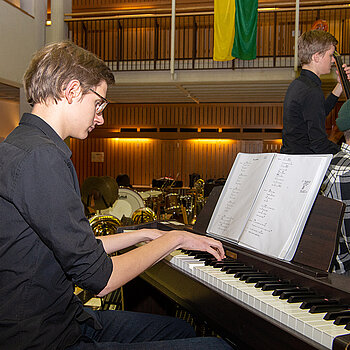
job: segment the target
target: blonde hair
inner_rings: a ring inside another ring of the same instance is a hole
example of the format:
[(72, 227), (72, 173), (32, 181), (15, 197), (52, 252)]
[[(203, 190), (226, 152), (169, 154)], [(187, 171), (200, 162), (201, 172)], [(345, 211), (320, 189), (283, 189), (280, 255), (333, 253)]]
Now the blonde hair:
[(312, 61), (312, 57), (315, 53), (319, 53), (323, 54), (327, 51), (333, 46), (335, 48), (338, 43), (337, 39), (331, 34), (327, 32), (320, 30), (312, 30), (307, 32), (306, 32), (301, 35), (298, 40), (298, 50), (299, 60), (301, 65), (308, 64)]
[(83, 94), (86, 94), (90, 88), (95, 87), (103, 81), (110, 85), (115, 82), (113, 74), (103, 61), (92, 53), (80, 47), (69, 41), (62, 41), (62, 42), (50, 44), (37, 51), (34, 55), (24, 75), (23, 82), (27, 100), (32, 106), (37, 103), (44, 103), (51, 98), (57, 103), (62, 97), (62, 92), (71, 80), (76, 79), (80, 82)]

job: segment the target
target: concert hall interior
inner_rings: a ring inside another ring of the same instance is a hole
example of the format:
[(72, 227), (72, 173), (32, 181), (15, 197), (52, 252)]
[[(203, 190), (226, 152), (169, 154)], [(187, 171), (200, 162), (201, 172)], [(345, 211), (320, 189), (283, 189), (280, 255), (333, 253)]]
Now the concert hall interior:
[[(115, 76), (115, 84), (107, 89), (107, 98), (110, 102), (103, 113), (104, 124), (95, 128), (85, 140), (69, 138), (65, 140), (72, 152), (72, 160), (77, 172), (85, 212), (95, 235), (105, 235), (139, 227), (158, 227), (167, 230), (182, 226), (204, 234), (215, 205), (238, 153), (279, 153), (282, 145), (283, 103), (288, 86), (301, 72), (297, 62), (296, 35), (309, 30), (322, 20), (338, 41), (337, 49), (346, 65), (350, 65), (350, 2), (343, 0), (258, 0), (256, 59), (246, 60), (237, 58), (224, 61), (214, 61), (214, 0), (5, 0), (0, 2), (1, 37), (0, 76), (0, 144), (19, 123), (21, 115), (32, 110), (25, 98), (22, 77), (33, 53), (47, 43), (67, 39), (91, 51), (104, 60)], [(311, 314), (309, 324), (295, 317), (293, 327), (282, 320), (282, 303), (272, 307), (267, 296), (264, 311), (257, 308), (264, 303), (243, 287), (242, 299), (237, 302), (218, 286), (210, 287), (215, 276), (203, 269), (203, 274), (209, 273), (204, 284), (191, 277), (192, 267), (174, 255), (173, 263), (156, 264), (138, 278), (101, 299), (77, 287), (76, 292), (88, 307), (96, 309), (121, 309), (175, 315), (193, 324), (199, 335), (216, 335), (224, 338), (236, 349), (345, 349), (350, 343), (349, 330), (320, 330), (312, 327), (318, 322), (319, 313)], [(230, 259), (238, 261), (266, 275), (266, 280), (294, 285), (316, 292), (310, 295), (334, 300), (333, 310), (349, 309), (350, 289), (345, 278), (330, 272), (344, 207), (325, 198), (318, 198), (307, 225), (303, 248), (316, 245), (326, 256), (321, 263), (300, 251), (293, 262), (277, 263), (273, 258), (251, 253), (248, 248), (238, 249), (227, 242), (225, 246)], [(343, 94), (326, 120), (326, 131), (330, 135), (336, 124), (336, 117), (346, 98)], [(337, 82), (336, 65), (331, 72), (321, 77), (323, 91), (327, 95)], [(270, 315), (272, 308), (280, 309), (280, 318)], [(314, 242), (320, 234), (322, 242)], [(289, 321), (295, 316), (287, 315)]]

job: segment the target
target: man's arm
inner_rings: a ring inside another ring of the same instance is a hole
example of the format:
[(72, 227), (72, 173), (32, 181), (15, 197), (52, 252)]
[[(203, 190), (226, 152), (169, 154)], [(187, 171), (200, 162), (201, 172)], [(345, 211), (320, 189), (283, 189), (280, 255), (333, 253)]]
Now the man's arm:
[(198, 235), (188, 232), (175, 230), (166, 232), (161, 236), (148, 243), (126, 253), (112, 257), (113, 267), (112, 273), (106, 286), (98, 295), (100, 297), (108, 294), (126, 283), (140, 274), (148, 268), (165, 257), (174, 250), (181, 248), (188, 249), (206, 251), (219, 260), (225, 257), (224, 251), (221, 242), (209, 237)]
[(339, 146), (329, 140), (326, 132), (325, 123), (326, 115), (325, 106), (325, 102), (322, 90), (311, 89), (305, 98), (302, 110), (303, 119), (306, 121), (308, 130), (307, 130), (310, 143), (310, 147), (313, 153), (320, 154), (329, 154), (327, 153), (336, 154), (339, 150)]
[(111, 235), (101, 236), (95, 237), (101, 240), (103, 244), (105, 250), (108, 255), (122, 249), (129, 247), (141, 242), (148, 242), (161, 236), (166, 232), (156, 229), (141, 229), (128, 232)]

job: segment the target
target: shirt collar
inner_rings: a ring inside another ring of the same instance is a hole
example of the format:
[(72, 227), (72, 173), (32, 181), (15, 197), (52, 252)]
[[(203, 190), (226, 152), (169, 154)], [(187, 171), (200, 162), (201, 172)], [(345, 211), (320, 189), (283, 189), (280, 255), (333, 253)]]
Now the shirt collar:
[(302, 69), (300, 74), (301, 76), (305, 76), (312, 80), (319, 85), (321, 85), (321, 80), (316, 74), (311, 71), (306, 69)]
[(50, 138), (61, 151), (69, 158), (71, 157), (72, 153), (68, 146), (67, 145), (55, 131), (52, 127), (41, 118), (33, 114), (29, 113), (24, 113), (20, 121), (20, 124), (24, 125), (28, 125), (40, 129), (46, 136)]
[(350, 145), (349, 145), (346, 143), (342, 143), (341, 148), (341, 150), (347, 153), (350, 153)]

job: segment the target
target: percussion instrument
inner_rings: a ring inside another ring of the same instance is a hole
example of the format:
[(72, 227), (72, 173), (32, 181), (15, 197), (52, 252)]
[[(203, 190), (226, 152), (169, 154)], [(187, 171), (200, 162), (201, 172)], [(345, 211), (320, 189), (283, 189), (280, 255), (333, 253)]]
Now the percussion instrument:
[(170, 213), (178, 212), (180, 209), (179, 198), (179, 194), (175, 193), (170, 193), (166, 195), (165, 196), (165, 212)]
[(123, 216), (131, 218), (132, 214), (138, 209), (145, 206), (144, 202), (142, 198), (139, 193), (129, 188), (119, 187), (119, 193), (118, 198), (115, 202), (112, 207), (107, 209), (101, 210), (101, 214), (112, 215), (121, 220)]
[(87, 178), (83, 183), (81, 187), (81, 195), (82, 201), (86, 207), (90, 207), (96, 210), (100, 210), (105, 209), (110, 207), (114, 204), (118, 197), (118, 186), (114, 178), (107, 176), (97, 177), (93, 176)]
[(139, 193), (144, 200), (147, 208), (148, 207), (150, 208), (154, 211), (157, 212), (159, 207), (162, 200), (162, 196), (163, 192), (159, 190), (152, 190), (154, 189), (147, 191)]

